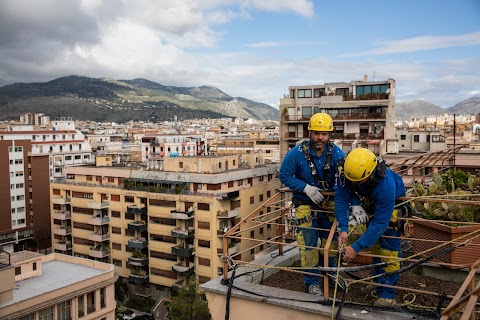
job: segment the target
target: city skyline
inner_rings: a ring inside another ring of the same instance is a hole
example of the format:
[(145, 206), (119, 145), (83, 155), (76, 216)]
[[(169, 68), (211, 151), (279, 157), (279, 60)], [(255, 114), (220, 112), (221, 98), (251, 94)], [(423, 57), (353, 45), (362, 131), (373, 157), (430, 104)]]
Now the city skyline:
[(436, 1), (389, 3), (373, 1), (361, 7), (356, 2), (348, 1), (342, 5), (320, 1), (224, 1), (190, 2), (161, 1), (111, 2), (89, 0), (69, 2), (50, 0), (32, 2), (3, 0), (0, 4), (0, 86), (16, 82), (41, 82), (72, 74), (94, 77), (108, 77), (116, 79), (145, 78), (165, 85), (180, 86), (212, 85), (233, 96), (238, 96), (265, 103), (278, 108), (279, 99), (288, 92), (288, 86), (341, 81), (345, 79), (361, 79), (367, 74), (370, 80), (394, 78), (397, 83), (396, 102), (424, 100), (446, 108), (458, 102), (480, 94), (479, 54), (480, 50), (480, 4), (473, 0), (465, 0), (456, 2)]

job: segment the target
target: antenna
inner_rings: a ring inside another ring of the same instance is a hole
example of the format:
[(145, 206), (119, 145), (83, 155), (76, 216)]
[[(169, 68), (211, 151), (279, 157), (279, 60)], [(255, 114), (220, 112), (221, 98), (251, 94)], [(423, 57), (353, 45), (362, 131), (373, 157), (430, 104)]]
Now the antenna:
[(373, 78), (372, 76), (373, 80), (371, 81), (375, 81), (375, 70), (373, 70)]

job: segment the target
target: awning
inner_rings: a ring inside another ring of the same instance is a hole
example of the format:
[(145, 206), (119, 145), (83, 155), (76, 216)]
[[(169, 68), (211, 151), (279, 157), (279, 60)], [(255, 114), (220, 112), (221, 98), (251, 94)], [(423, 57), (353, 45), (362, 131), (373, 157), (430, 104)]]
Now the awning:
[(371, 140), (367, 142), (367, 145), (379, 145), (381, 142), (381, 140)]

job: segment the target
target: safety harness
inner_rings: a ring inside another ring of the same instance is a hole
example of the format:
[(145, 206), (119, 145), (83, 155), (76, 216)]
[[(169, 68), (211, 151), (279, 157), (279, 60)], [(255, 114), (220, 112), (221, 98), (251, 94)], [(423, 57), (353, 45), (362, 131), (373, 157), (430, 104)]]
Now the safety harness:
[[(374, 173), (367, 182), (362, 192), (360, 192), (360, 186), (352, 183), (352, 188), (361, 201), (364, 208), (367, 212), (374, 212), (374, 202), (367, 196), (372, 194), (380, 182), (386, 175), (388, 164), (382, 159), (377, 157), (377, 165)], [(397, 200), (395, 203), (397, 205), (401, 203), (403, 204), (397, 207), (397, 217), (396, 222), (390, 221), (389, 224), (389, 228), (395, 229), (405, 234), (405, 220), (401, 218), (411, 217), (413, 212), (413, 208), (410, 203), (403, 203)], [(343, 159), (338, 162), (337, 167), (340, 177), (344, 179), (344, 171), (343, 173), (345, 159)]]
[[(319, 188), (323, 191), (330, 191), (331, 189), (328, 183), (327, 179), (330, 173), (331, 164), (334, 147), (334, 144), (330, 141), (328, 141), (327, 146), (327, 151), (325, 161), (323, 167), (323, 175), (324, 179), (322, 181), (319, 177), (318, 172), (313, 162), (312, 157), (309, 151), (308, 140), (304, 140), (301, 145), (301, 148), (308, 163), (311, 173)], [(301, 200), (293, 197), (292, 201), (296, 207), (303, 205), (313, 205), (317, 206), (312, 201), (308, 200)], [(310, 221), (316, 216), (317, 212), (312, 212), (311, 216), (306, 216), (303, 218), (294, 221), (293, 224), (299, 225)]]

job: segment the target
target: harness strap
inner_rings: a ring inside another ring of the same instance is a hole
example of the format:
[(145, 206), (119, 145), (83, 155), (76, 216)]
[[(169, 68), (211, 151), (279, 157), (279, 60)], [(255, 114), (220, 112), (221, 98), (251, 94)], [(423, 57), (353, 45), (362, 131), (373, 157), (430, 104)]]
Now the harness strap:
[(325, 191), (330, 189), (327, 179), (330, 173), (332, 157), (334, 146), (332, 142), (328, 140), (326, 158), (323, 167), (323, 180), (320, 180), (317, 170), (313, 162), (311, 154), (309, 152), (308, 141), (306, 140), (302, 142), (301, 148), (307, 161), (312, 175), (319, 187), (321, 189)]

